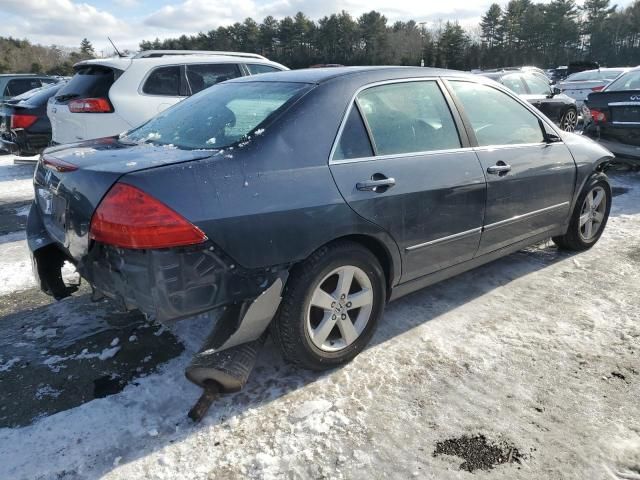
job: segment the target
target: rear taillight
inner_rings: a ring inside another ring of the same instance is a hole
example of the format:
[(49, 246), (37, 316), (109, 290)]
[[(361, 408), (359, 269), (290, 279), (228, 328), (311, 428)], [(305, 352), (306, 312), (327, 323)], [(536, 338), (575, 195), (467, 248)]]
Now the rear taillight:
[(87, 98), (83, 99), (75, 99), (69, 102), (68, 107), (71, 113), (109, 113), (113, 112), (113, 108), (109, 100), (105, 98)]
[(77, 170), (79, 168), (75, 165), (60, 159), (47, 155), (43, 155), (42, 160), (42, 164), (44, 167), (57, 172), (69, 172)]
[(591, 116), (594, 121), (597, 122), (606, 122), (606, 114), (603, 112), (599, 110), (595, 109), (590, 109)]
[(598, 92), (604, 89), (604, 85), (600, 86), (598, 86), (591, 88), (591, 91), (594, 92)]
[(36, 115), (24, 114), (12, 114), (10, 121), (10, 128), (15, 129), (19, 128), (24, 129), (28, 128), (36, 122), (38, 118)]
[(179, 214), (145, 192), (133, 186), (123, 183), (116, 183), (100, 203), (92, 218), (90, 228), (90, 238), (99, 242), (120, 247), (133, 249), (164, 248), (197, 244), (205, 241), (207, 237), (199, 228), (192, 224)]

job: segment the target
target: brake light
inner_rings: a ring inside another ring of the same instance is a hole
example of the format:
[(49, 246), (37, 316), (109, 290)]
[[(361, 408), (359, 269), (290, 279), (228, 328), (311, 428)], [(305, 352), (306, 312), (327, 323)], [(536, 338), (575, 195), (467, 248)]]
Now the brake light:
[(61, 173), (74, 171), (79, 168), (75, 165), (60, 159), (45, 155), (42, 158), (42, 163), (44, 167)]
[(38, 118), (36, 115), (24, 114), (12, 114), (10, 120), (10, 128), (15, 129), (19, 128), (24, 129), (28, 128), (36, 122)]
[(68, 105), (70, 112), (75, 113), (108, 113), (113, 112), (113, 108), (110, 102), (107, 98), (86, 98), (84, 99), (75, 99), (70, 101)]
[(606, 120), (606, 114), (603, 112), (599, 110), (595, 109), (590, 109), (590, 111), (592, 118), (595, 122), (605, 122)]
[(591, 91), (594, 92), (598, 92), (603, 90), (604, 89), (604, 85), (600, 86), (598, 86), (591, 88)]
[(123, 183), (116, 183), (100, 203), (91, 220), (90, 231), (90, 238), (106, 244), (133, 249), (164, 248), (197, 244), (206, 241), (207, 237), (199, 228), (192, 224), (179, 214), (145, 192), (133, 186)]

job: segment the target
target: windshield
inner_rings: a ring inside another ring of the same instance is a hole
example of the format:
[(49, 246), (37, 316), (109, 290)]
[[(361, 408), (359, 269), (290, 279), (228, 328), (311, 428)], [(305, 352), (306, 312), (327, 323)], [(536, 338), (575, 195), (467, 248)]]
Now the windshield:
[(181, 102), (152, 119), (142, 126), (123, 135), (122, 139), (139, 143), (146, 142), (162, 145), (173, 145), (179, 148), (190, 149), (217, 149), (229, 146), (237, 142), (259, 127), (263, 125), (279, 111), (310, 88), (309, 84), (277, 82), (243, 82), (241, 83), (223, 83), (209, 88)]
[(614, 81), (606, 87), (606, 91), (615, 91), (636, 90), (640, 90), (640, 70), (635, 70), (627, 73), (621, 76)]

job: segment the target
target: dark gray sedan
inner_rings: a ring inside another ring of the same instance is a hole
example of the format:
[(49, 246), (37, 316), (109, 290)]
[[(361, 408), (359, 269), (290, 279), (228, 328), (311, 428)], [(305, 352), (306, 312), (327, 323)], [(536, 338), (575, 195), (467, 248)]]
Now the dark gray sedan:
[(366, 346), (387, 302), (550, 237), (562, 248), (580, 251), (594, 246), (605, 228), (611, 205), (611, 189), (604, 172), (612, 153), (587, 138), (564, 132), (515, 94), (484, 77), (443, 70), (390, 67), (361, 67), (302, 70), (248, 77), (219, 84), (181, 102), (140, 127), (121, 136), (46, 150), (39, 162), (34, 179), (36, 196), (28, 221), (28, 238), (42, 289), (59, 298), (71, 292), (60, 273), (64, 261), (73, 263), (99, 296), (107, 296), (126, 309), (137, 309), (161, 321), (171, 321), (228, 306), (207, 344), (206, 353), (234, 348), (261, 338), (268, 328), (287, 359), (306, 368), (323, 369), (349, 361)]

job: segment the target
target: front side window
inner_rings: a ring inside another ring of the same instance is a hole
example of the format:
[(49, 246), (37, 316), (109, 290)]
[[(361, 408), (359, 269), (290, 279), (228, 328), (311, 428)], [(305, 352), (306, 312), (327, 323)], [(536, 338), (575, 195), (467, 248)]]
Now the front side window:
[(507, 75), (502, 78), (502, 83), (508, 88), (512, 91), (517, 94), (525, 94), (527, 93), (523, 83), (522, 84), (521, 76), (516, 74)]
[(145, 82), (143, 88), (143, 92), (146, 94), (153, 95), (170, 96), (175, 97), (180, 96), (180, 66), (168, 66), (154, 69)]
[(472, 82), (450, 81), (451, 85), (463, 108), (471, 124), (479, 146), (539, 143), (543, 142), (544, 137), (537, 117), (525, 107), (505, 93), (489, 86)]
[(187, 78), (191, 89), (191, 93), (194, 94), (218, 83), (241, 76), (238, 64), (209, 64), (187, 65), (186, 68)]
[(163, 145), (171, 145), (185, 149), (218, 149), (230, 146), (242, 140), (254, 130), (256, 135), (269, 134), (262, 129), (268, 127), (268, 122), (280, 111), (284, 110), (289, 104), (309, 90), (310, 85), (301, 83), (275, 82), (251, 82), (235, 83), (231, 82), (216, 85), (184, 100), (164, 111), (140, 127), (128, 132), (120, 137), (125, 141)]
[(528, 86), (529, 90), (531, 94), (540, 95), (551, 95), (551, 89), (549, 83), (542, 78), (538, 76), (529, 74), (524, 76), (524, 79)]
[(357, 101), (369, 127), (377, 155), (386, 155), (450, 149), (461, 147), (459, 136), (449, 108), (443, 95), (435, 81), (411, 82), (387, 84), (366, 89), (357, 96)]
[(281, 70), (275, 67), (267, 65), (261, 64), (246, 64), (247, 67), (252, 76), (258, 74), (276, 72), (281, 71)]

